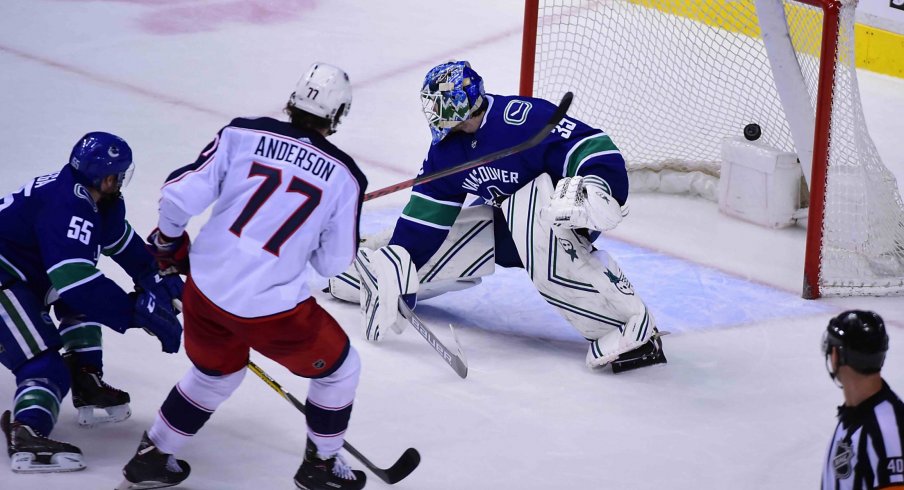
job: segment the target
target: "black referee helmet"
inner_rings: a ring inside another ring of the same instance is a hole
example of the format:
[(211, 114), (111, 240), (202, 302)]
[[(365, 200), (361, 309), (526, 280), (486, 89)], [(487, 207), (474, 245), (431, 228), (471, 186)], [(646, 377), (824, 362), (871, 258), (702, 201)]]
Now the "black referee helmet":
[(823, 352), (829, 357), (834, 346), (838, 353), (838, 367), (846, 365), (863, 374), (870, 374), (879, 372), (883, 365), (888, 348), (889, 342), (883, 320), (879, 315), (872, 311), (850, 310), (842, 313), (830, 320), (823, 338)]

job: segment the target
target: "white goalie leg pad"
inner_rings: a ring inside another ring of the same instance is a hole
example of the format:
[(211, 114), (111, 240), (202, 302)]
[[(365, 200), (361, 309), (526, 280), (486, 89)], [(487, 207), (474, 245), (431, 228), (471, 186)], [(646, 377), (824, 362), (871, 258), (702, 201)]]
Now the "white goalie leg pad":
[(327, 292), (335, 298), (344, 301), (354, 303), (359, 303), (361, 294), (360, 278), (355, 265), (354, 261), (347, 270), (329, 279)]
[[(549, 176), (544, 174), (509, 198), (502, 208), (522, 261), (540, 295), (580, 332), (587, 340), (596, 340), (615, 333), (620, 339), (626, 330), (635, 334), (641, 323), (633, 320), (646, 314), (646, 308), (614, 260), (605, 251), (594, 251), (587, 239), (570, 229), (552, 226), (540, 218), (539, 211), (549, 199), (553, 189)], [(616, 355), (626, 351), (621, 349), (633, 345), (626, 342), (624, 347), (619, 343)], [(613, 355), (606, 344), (605, 356), (609, 357)], [(637, 322), (638, 327), (624, 327)]]
[(624, 318), (624, 324), (616, 331), (609, 332), (592, 340), (586, 359), (588, 367), (601, 367), (617, 359), (621, 354), (634, 350), (650, 340), (657, 331), (655, 319), (635, 291), (632, 285), (613, 258), (604, 249), (592, 252), (595, 266), (603, 273), (591, 276), (591, 281), (606, 299), (614, 315), (619, 318)]
[(562, 178), (557, 184), (548, 202), (541, 211), (542, 220), (555, 226), (568, 229), (583, 228), (599, 231), (607, 231), (616, 227), (627, 214), (627, 207), (622, 207), (612, 195), (608, 183), (603, 179), (594, 175), (584, 177), (580, 176)]
[(621, 331), (612, 331), (598, 339), (592, 340), (585, 360), (588, 367), (595, 368), (604, 366), (618, 359), (621, 355), (636, 349), (649, 341), (657, 331), (654, 318), (646, 309), (643, 313), (630, 317)]
[[(475, 279), (492, 274), (495, 269), (495, 240), (493, 230), (493, 208), (483, 205), (476, 205), (462, 208), (446, 239), (435, 254), (418, 271), (423, 284), (432, 284), (438, 286), (443, 283), (463, 281), (467, 283), (477, 284), (481, 281)], [(462, 288), (453, 286), (449, 290), (456, 290)]]
[(369, 340), (380, 341), (384, 339), (386, 330), (390, 328), (399, 335), (404, 329), (404, 324), (399, 322), (398, 301), (401, 295), (417, 293), (419, 284), (416, 270), (408, 252), (403, 247), (396, 245), (388, 245), (375, 250), (360, 248), (354, 261), (360, 278), (360, 308), (365, 337)]
[[(420, 280), (418, 299), (427, 299), (447, 292), (460, 290), (479, 284), (481, 277), (492, 274), (495, 269), (495, 243), (493, 231), (493, 210), (487, 206), (473, 206), (462, 208), (446, 239), (435, 254), (418, 272)], [(329, 280), (329, 293), (334, 297), (341, 300), (356, 303), (360, 302), (360, 278), (356, 268), (353, 264), (348, 270)], [(381, 246), (387, 244), (392, 231), (366, 237), (364, 243)]]

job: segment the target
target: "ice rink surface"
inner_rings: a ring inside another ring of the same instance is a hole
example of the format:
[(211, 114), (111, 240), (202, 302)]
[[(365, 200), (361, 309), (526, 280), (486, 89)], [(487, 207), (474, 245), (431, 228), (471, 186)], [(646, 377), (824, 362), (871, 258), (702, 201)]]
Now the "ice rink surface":
[[(904, 298), (801, 300), (804, 229), (768, 230), (720, 215), (715, 204), (693, 198), (635, 194), (630, 218), (600, 242), (618, 261), (670, 335), (664, 341), (669, 364), (618, 375), (584, 368), (585, 343), (535, 294), (521, 271), (504, 270), (477, 288), (424, 301), (417, 310), (444, 340), (452, 341), (445, 324), (454, 322), (470, 366), (469, 378), (460, 381), (419, 336), (409, 331), (380, 345), (366, 344), (358, 326), (357, 307), (318, 296), (318, 300), (345, 325), (365, 363), (347, 440), (379, 465), (388, 467), (409, 445), (419, 449), (424, 460), (415, 473), (394, 487), (411, 490), (609, 488), (638, 489), (761, 489), (816, 488), (841, 392), (828, 380), (818, 346), (827, 319), (845, 308), (875, 308), (890, 324), (891, 348), (884, 375), (892, 386), (904, 391)], [(87, 131), (104, 130), (123, 136), (133, 148), (138, 169), (126, 193), (129, 220), (143, 236), (154, 226), (159, 186), (170, 171), (188, 162), (234, 116), (277, 116), (303, 70), (313, 61), (324, 60), (347, 69), (354, 86), (354, 101), (350, 115), (332, 140), (357, 159), (375, 189), (413, 176), (430, 142), (417, 94), (423, 74), (434, 64), (453, 58), (470, 60), (492, 94), (517, 92), (522, 4), (512, 0), (464, 0), (453, 4), (416, 1), (232, 0), (5, 0), (0, 7), (0, 194), (11, 192), (31, 177), (60, 169), (75, 141)], [(183, 354), (163, 355), (156, 340), (137, 330), (123, 335), (105, 331), (106, 380), (132, 393), (132, 419), (90, 431), (78, 429), (70, 401), (66, 400), (54, 436), (82, 447), (89, 469), (72, 475), (14, 475), (0, 456), (0, 490), (111, 489), (165, 396), (189, 365)], [(305, 439), (304, 418), (252, 375), (180, 455), (194, 467), (183, 489), (290, 489)], [(868, 125), (886, 165), (903, 181), (904, 81), (861, 72), (860, 79)], [(366, 205), (364, 227), (386, 223), (408, 197), (403, 192)], [(254, 358), (292, 393), (303, 398), (308, 383), (259, 356)], [(0, 374), (1, 407), (10, 406), (15, 383), (11, 374)], [(125, 286), (127, 277), (106, 258), (100, 268)], [(386, 487), (371, 475), (368, 488)]]

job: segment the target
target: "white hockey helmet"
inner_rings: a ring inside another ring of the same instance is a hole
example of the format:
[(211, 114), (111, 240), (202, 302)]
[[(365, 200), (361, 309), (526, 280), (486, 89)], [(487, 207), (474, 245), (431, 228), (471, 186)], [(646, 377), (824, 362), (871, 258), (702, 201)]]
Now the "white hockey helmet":
[(352, 98), (351, 87), (348, 75), (338, 67), (317, 61), (298, 82), (294, 91), (291, 95), (289, 102), (293, 107), (316, 116), (330, 120), (330, 134), (334, 132), (344, 116), (349, 112)]

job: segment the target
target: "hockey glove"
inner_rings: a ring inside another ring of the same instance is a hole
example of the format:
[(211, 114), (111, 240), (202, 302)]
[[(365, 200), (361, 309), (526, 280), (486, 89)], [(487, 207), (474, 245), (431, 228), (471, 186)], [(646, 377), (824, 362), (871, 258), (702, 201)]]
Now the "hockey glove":
[(148, 291), (144, 291), (137, 294), (132, 321), (132, 325), (143, 329), (160, 340), (163, 352), (170, 353), (175, 353), (179, 351), (181, 341), (182, 327), (171, 306), (159, 302), (154, 294)]
[(355, 260), (355, 266), (361, 278), (360, 305), (365, 336), (368, 340), (377, 341), (383, 340), (385, 331), (390, 328), (399, 335), (404, 329), (405, 324), (399, 321), (398, 301), (401, 296), (413, 308), (419, 283), (416, 270), (407, 251), (403, 247), (396, 245), (389, 245), (375, 250), (360, 247)]
[(176, 273), (165, 274), (159, 271), (155, 271), (136, 280), (136, 286), (141, 290), (152, 293), (160, 302), (166, 305), (173, 305), (177, 314), (182, 309), (174, 306), (181, 303), (182, 294), (184, 287), (184, 282), (180, 276)]
[(557, 184), (549, 203), (541, 212), (541, 218), (554, 226), (573, 229), (584, 228), (599, 231), (607, 231), (616, 227), (627, 213), (627, 207), (622, 208), (611, 194), (607, 183), (598, 176), (577, 176), (563, 178)]
[(170, 273), (174, 271), (180, 274), (188, 274), (190, 269), (189, 261), (190, 241), (188, 234), (184, 231), (179, 237), (173, 238), (167, 237), (160, 232), (159, 228), (155, 228), (147, 238), (148, 246), (150, 251), (155, 258), (161, 271), (166, 273)]

